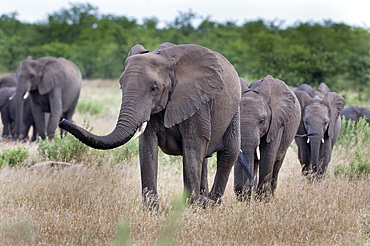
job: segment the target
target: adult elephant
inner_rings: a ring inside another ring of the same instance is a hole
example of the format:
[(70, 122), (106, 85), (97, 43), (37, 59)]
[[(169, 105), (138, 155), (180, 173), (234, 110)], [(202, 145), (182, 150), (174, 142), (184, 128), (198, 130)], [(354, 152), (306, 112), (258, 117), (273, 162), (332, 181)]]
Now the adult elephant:
[(17, 136), (21, 135), (22, 124), (20, 119), (23, 119), (24, 109), (24, 98), (30, 95), (33, 103), (32, 112), (35, 122), (38, 135), (45, 140), (45, 124), (44, 113), (50, 113), (50, 115), (46, 131), (47, 136), (52, 137), (58, 125), (59, 121), (63, 118), (71, 120), (73, 114), (79, 97), (82, 80), (81, 72), (77, 66), (69, 60), (63, 58), (43, 57), (36, 60), (29, 58), (21, 62), (16, 72), (17, 81), (18, 81), (15, 97), (17, 103), (15, 132)]
[(313, 174), (315, 178), (322, 178), (325, 174), (329, 162), (331, 158), (331, 153), (340, 131), (341, 123), (340, 114), (344, 106), (345, 100), (341, 96), (334, 92), (328, 92), (322, 99), (317, 96), (313, 98), (309, 96), (306, 92), (300, 91), (296, 91), (295, 93), (300, 103), (302, 111), (301, 121), (295, 138), (298, 148), (298, 155), (302, 168), (302, 172), (304, 175)]
[[(1, 119), (3, 124), (3, 128), (2, 137), (7, 138), (14, 134), (15, 123), (16, 107), (16, 100), (8, 100), (15, 92), (16, 88), (12, 87), (0, 88), (0, 105)], [(34, 120), (32, 114), (31, 98), (29, 97), (24, 100), (24, 111), (22, 123), (22, 130), (21, 132), (22, 138), (21, 140), (27, 139), (29, 130), (33, 126), (33, 135), (31, 140), (34, 141), (36, 140), (36, 134)]]
[(362, 117), (364, 117), (366, 121), (370, 124), (370, 108), (365, 107), (353, 106), (347, 106), (349, 107), (345, 107), (341, 113), (341, 116), (344, 116), (346, 121), (351, 120), (358, 122), (358, 120)]
[(97, 136), (65, 120), (60, 123), (60, 127), (70, 132), (84, 143), (94, 148), (103, 149), (111, 149), (124, 144), (131, 139), (138, 128), (140, 128), (139, 150), (142, 186), (143, 202), (151, 208), (157, 209), (159, 204), (157, 190), (158, 145), (166, 155), (183, 155), (184, 186), (190, 196), (190, 200), (204, 204), (208, 201), (207, 195), (206, 158), (217, 152), (217, 170), (213, 186), (208, 197), (216, 201), (220, 199), (224, 192), (231, 169), (238, 155), (240, 147), (239, 120), (240, 86), (238, 75), (234, 68), (222, 55), (207, 48), (197, 45), (177, 45), (165, 43), (151, 53), (141, 45), (134, 46), (129, 53), (125, 63), (125, 69), (119, 79), (122, 91), (122, 102), (116, 128), (107, 136)]
[[(267, 198), (274, 193), (277, 185), (278, 174), (286, 154), (288, 148), (293, 140), (298, 128), (300, 121), (301, 111), (299, 103), (295, 95), (284, 82), (269, 75), (263, 79), (253, 82), (246, 89), (242, 91), (242, 97), (240, 107), (240, 116), (241, 148), (249, 163), (247, 163), (250, 175), (243, 170), (241, 163), (237, 161), (234, 166), (234, 189), (238, 198), (249, 198), (257, 183), (257, 169), (259, 172), (258, 178), (257, 195), (261, 198)], [(260, 159), (258, 158), (257, 151), (258, 146), (260, 151)], [(243, 88), (246, 84), (241, 81)]]

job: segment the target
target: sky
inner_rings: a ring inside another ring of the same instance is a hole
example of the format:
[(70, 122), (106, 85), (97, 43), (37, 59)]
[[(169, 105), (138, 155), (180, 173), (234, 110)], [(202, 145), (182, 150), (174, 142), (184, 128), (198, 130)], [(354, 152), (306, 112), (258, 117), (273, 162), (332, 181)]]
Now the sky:
[(33, 23), (47, 20), (47, 16), (64, 8), (69, 9), (72, 3), (89, 3), (98, 8), (98, 14), (110, 14), (118, 16), (124, 16), (138, 20), (140, 24), (144, 18), (156, 17), (160, 20), (159, 27), (174, 21), (175, 17), (179, 16), (179, 11), (186, 13), (190, 10), (199, 16), (203, 19), (208, 18), (212, 21), (223, 23), (230, 21), (240, 24), (250, 21), (261, 19), (268, 21), (274, 21), (281, 22), (283, 26), (290, 26), (296, 23), (312, 21), (320, 23), (327, 20), (365, 28), (370, 28), (370, 0), (81, 0), (77, 1), (69, 0), (1, 0), (0, 7), (0, 15), (14, 12), (18, 12), (17, 19), (23, 22)]

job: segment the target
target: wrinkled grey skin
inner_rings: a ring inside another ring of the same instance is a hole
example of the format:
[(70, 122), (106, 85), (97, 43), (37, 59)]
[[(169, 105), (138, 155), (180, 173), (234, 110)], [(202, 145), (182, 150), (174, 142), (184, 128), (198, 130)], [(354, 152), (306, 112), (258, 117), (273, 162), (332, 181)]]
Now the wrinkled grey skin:
[[(8, 99), (15, 93), (16, 87), (8, 87), (6, 88), (0, 88), (0, 105), (1, 119), (4, 127), (3, 128), (2, 137), (5, 138), (9, 137), (14, 134), (15, 124), (16, 102), (13, 98), (13, 100)], [(24, 100), (24, 110), (22, 126), (22, 134), (23, 138), (20, 140), (23, 140), (28, 137), (28, 133), (31, 126), (33, 126), (33, 135), (31, 140), (34, 141), (36, 140), (36, 134), (33, 116), (32, 117), (31, 98), (29, 97)]]
[(298, 148), (298, 155), (302, 168), (302, 173), (305, 175), (313, 174), (313, 178), (322, 178), (325, 174), (329, 162), (331, 158), (331, 153), (340, 131), (341, 123), (340, 114), (344, 106), (345, 101), (341, 96), (334, 92), (329, 92), (322, 98), (317, 97), (311, 98), (306, 92), (296, 91), (296, 95), (300, 103), (302, 111), (301, 122), (296, 135), (303, 135), (307, 134), (311, 136), (301, 137), (296, 136), (295, 138)]
[(341, 112), (341, 116), (344, 116), (346, 121), (351, 120), (352, 120), (356, 122), (362, 117), (364, 117), (370, 125), (370, 108), (365, 107), (353, 106), (347, 106), (349, 107), (344, 107), (343, 111)]
[[(24, 109), (24, 96), (28, 91), (33, 102), (32, 113), (35, 120), (37, 134), (44, 140), (46, 135), (52, 138), (59, 122), (63, 118), (71, 120), (73, 114), (79, 97), (82, 80), (81, 73), (77, 66), (70, 61), (63, 58), (43, 57), (36, 60), (29, 58), (21, 62), (16, 72), (17, 81), (18, 81), (15, 100), (17, 101), (15, 136), (21, 137), (21, 122), (19, 119), (23, 119)], [(45, 122), (44, 113), (51, 113), (45, 129)]]
[(67, 121), (62, 121), (58, 126), (70, 132), (80, 140), (91, 147), (101, 149), (111, 149), (124, 144), (131, 139), (135, 132), (143, 122), (148, 122), (146, 129), (139, 139), (139, 148), (143, 201), (150, 209), (157, 209), (159, 204), (157, 190), (158, 145), (165, 154), (183, 156), (183, 174), (185, 190), (189, 192), (191, 200), (205, 205), (208, 201), (207, 195), (208, 191), (206, 158), (217, 152), (217, 170), (213, 186), (208, 197), (218, 202), (224, 192), (231, 169), (238, 155), (240, 147), (239, 120), (240, 86), (238, 75), (233, 66), (220, 54), (198, 45), (177, 45), (165, 43), (152, 52), (148, 52), (142, 45), (137, 45), (132, 48), (125, 63), (125, 69), (119, 80), (122, 91), (122, 102), (116, 128), (108, 136), (96, 136), (77, 126)]
[[(284, 82), (269, 75), (263, 79), (253, 82), (246, 88), (245, 83), (241, 85), (243, 89), (240, 110), (240, 115), (241, 149), (249, 156), (250, 165), (249, 169), (253, 171), (254, 180), (248, 180), (246, 175), (238, 160), (234, 166), (234, 189), (238, 198), (249, 198), (252, 191), (256, 188), (258, 197), (268, 199), (274, 192), (277, 185), (278, 174), (286, 154), (288, 148), (293, 140), (298, 128), (300, 122), (301, 112), (299, 103), (295, 95)], [(258, 160), (256, 150), (258, 146), (260, 150), (260, 160)], [(259, 185), (256, 187), (257, 181)]]
[(3, 88), (12, 87), (16, 87), (17, 83), (16, 77), (15, 74), (13, 74), (11, 75), (5, 76), (1, 78), (0, 79), (0, 89)]

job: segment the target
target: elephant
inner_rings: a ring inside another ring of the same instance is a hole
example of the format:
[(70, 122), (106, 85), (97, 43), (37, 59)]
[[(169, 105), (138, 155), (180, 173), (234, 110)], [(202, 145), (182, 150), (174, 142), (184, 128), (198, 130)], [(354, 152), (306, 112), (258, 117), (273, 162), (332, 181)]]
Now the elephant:
[[(0, 107), (1, 117), (3, 125), (3, 130), (2, 137), (6, 138), (11, 136), (14, 132), (15, 124), (16, 101), (8, 99), (15, 93), (16, 88), (14, 87), (0, 88)], [(32, 105), (31, 98), (29, 97), (24, 100), (24, 111), (22, 125), (22, 134), (23, 138), (21, 140), (27, 139), (29, 130), (32, 125), (33, 128), (33, 135), (31, 140), (35, 142), (36, 138), (35, 123), (32, 114)]]
[(309, 96), (306, 92), (300, 91), (294, 91), (300, 103), (302, 111), (301, 120), (295, 139), (298, 149), (298, 157), (302, 167), (302, 173), (307, 176), (317, 179), (320, 179), (325, 176), (326, 170), (331, 158), (331, 153), (340, 131), (341, 125), (341, 121), (340, 114), (346, 101), (341, 96), (334, 92), (329, 92), (322, 98), (316, 96), (313, 98)]
[(330, 88), (323, 82), (318, 86), (318, 90), (316, 90), (309, 85), (307, 84), (302, 84), (294, 89), (293, 91), (305, 91), (309, 96), (313, 97), (317, 96), (321, 98), (323, 98), (324, 97), (326, 93), (330, 92)]
[(10, 75), (0, 78), (0, 90), (1, 88), (12, 87), (16, 87), (17, 83), (16, 77), (15, 74), (11, 74), (13, 75)]
[(355, 106), (351, 105), (353, 106), (344, 107), (343, 111), (341, 112), (341, 116), (344, 116), (346, 121), (351, 120), (358, 122), (358, 120), (363, 116), (370, 125), (370, 108), (364, 107)]
[[(59, 121), (63, 118), (71, 120), (77, 104), (80, 92), (82, 81), (82, 77), (79, 68), (72, 62), (64, 58), (44, 57), (35, 60), (30, 57), (21, 62), (16, 72), (16, 77), (18, 82), (15, 95), (14, 96), (17, 103), (16, 116), (15, 133), (17, 137), (21, 137), (21, 122), (24, 112), (24, 98), (30, 95), (32, 102), (32, 114), (35, 121), (36, 131), (39, 137), (45, 139), (46, 135), (51, 138), (58, 126)], [(45, 127), (45, 121), (44, 114), (50, 113), (46, 130)]]
[[(176, 45), (169, 43), (164, 43), (150, 53), (141, 45), (135, 45), (130, 51), (125, 63), (125, 68), (119, 79), (122, 92), (122, 100), (118, 120), (115, 128), (110, 134), (103, 136), (97, 136), (66, 120), (61, 121), (59, 126), (72, 134), (88, 146), (99, 149), (110, 149), (123, 145), (132, 138), (135, 133), (139, 128), (139, 151), (143, 201), (144, 205), (152, 210), (157, 210), (159, 206), (157, 187), (158, 147), (167, 155), (183, 155), (183, 165), (184, 193), (189, 202), (202, 206), (219, 203), (224, 192), (232, 167), (238, 156), (240, 145), (239, 123), (240, 84), (237, 72), (224, 56), (205, 47), (193, 44)], [(217, 170), (212, 189), (208, 193), (207, 176), (207, 159), (217, 151)]]
[[(273, 194), (277, 186), (278, 174), (281, 167), (287, 151), (296, 134), (300, 122), (301, 112), (300, 105), (295, 95), (284, 82), (269, 75), (262, 79), (251, 83), (247, 88), (242, 91), (242, 97), (240, 107), (241, 154), (245, 154), (247, 160), (249, 160), (249, 169), (251, 173), (250, 177), (243, 170), (239, 159), (234, 165), (234, 190), (239, 200), (249, 199), (254, 189), (258, 198), (268, 200)], [(258, 157), (258, 147), (260, 151), (260, 160)]]

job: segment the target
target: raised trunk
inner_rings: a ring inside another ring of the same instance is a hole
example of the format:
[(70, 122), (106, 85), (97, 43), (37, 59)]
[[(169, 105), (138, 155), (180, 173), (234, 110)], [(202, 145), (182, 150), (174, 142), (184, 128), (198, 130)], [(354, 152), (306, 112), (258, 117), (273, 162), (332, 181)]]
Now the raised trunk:
[(136, 110), (130, 110), (131, 107), (125, 106), (122, 102), (120, 113), (115, 129), (109, 134), (105, 136), (99, 136), (95, 135), (80, 127), (74, 124), (67, 120), (64, 120), (59, 123), (59, 127), (68, 131), (82, 142), (87, 145), (93, 148), (100, 149), (110, 149), (118, 147), (124, 144), (130, 140), (133, 136), (138, 128), (143, 122), (143, 117), (138, 117), (137, 113), (144, 111)]

